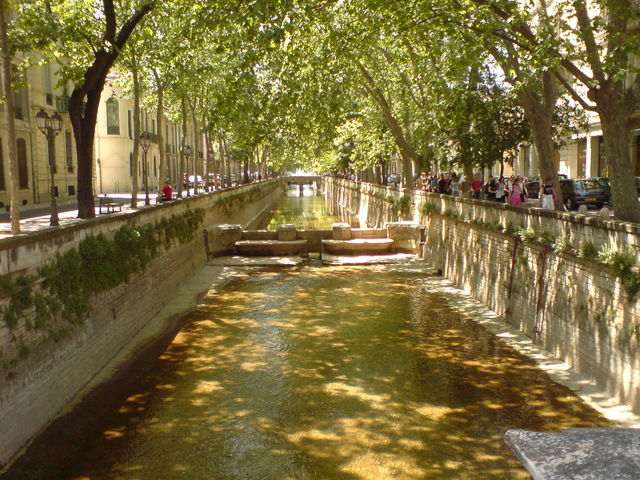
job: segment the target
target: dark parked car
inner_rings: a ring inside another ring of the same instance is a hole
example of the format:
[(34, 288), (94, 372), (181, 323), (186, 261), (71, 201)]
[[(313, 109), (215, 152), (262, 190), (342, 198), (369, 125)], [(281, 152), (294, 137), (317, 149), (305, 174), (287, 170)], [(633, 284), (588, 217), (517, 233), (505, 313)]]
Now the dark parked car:
[(610, 192), (602, 188), (599, 182), (594, 179), (567, 179), (561, 181), (561, 189), (564, 199), (565, 205), (569, 210), (574, 209), (581, 205), (593, 206), (601, 209), (609, 200), (610, 196)]
[(538, 198), (539, 194), (540, 184), (539, 177), (535, 176), (533, 177), (529, 177), (527, 181), (523, 184), (525, 189), (527, 198)]
[(402, 176), (399, 174), (390, 174), (388, 177), (387, 181), (387, 185), (398, 186), (402, 184)]
[[(524, 185), (526, 193), (527, 198), (535, 198), (535, 199), (539, 198), (540, 180), (539, 176), (533, 176), (528, 178)], [(567, 178), (566, 174), (558, 173), (558, 177), (560, 181), (568, 179)]]
[(601, 185), (602, 189), (606, 191), (609, 197), (609, 199), (608, 203), (611, 204), (611, 189), (610, 182), (608, 177), (590, 177), (590, 178), (595, 180)]

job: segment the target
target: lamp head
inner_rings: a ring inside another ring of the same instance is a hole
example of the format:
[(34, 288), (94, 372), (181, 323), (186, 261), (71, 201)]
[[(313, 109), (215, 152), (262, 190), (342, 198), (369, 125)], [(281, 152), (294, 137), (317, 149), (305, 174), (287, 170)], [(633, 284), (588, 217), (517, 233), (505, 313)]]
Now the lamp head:
[(55, 112), (49, 119), (49, 125), (55, 133), (59, 133), (62, 129), (63, 119), (58, 112)]
[(48, 126), (49, 121), (49, 117), (47, 113), (42, 109), (40, 109), (40, 111), (35, 115), (36, 119), (37, 127), (44, 133), (45, 133)]

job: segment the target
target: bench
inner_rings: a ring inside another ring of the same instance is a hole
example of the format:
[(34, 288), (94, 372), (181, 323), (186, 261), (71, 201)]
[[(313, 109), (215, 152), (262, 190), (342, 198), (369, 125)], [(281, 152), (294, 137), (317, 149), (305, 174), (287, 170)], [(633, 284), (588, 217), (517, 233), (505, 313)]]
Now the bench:
[(111, 198), (105, 195), (104, 196), (98, 197), (99, 201), (99, 213), (102, 214), (102, 210), (103, 206), (106, 210), (106, 213), (114, 213), (116, 210), (121, 211), (122, 207), (122, 204), (116, 202)]
[(322, 246), (324, 251), (329, 254), (340, 255), (377, 255), (390, 253), (394, 240), (390, 238), (355, 238), (357, 239), (344, 240), (326, 239), (322, 241)]

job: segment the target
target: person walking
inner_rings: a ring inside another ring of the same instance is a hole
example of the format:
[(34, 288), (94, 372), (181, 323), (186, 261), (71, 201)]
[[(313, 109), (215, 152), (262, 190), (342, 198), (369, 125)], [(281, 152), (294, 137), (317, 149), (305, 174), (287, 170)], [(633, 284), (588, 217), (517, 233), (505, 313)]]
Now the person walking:
[(505, 199), (508, 194), (507, 186), (503, 177), (500, 177), (497, 183), (497, 187), (495, 195), (495, 198), (497, 202), (504, 203)]
[(497, 184), (494, 177), (490, 175), (488, 180), (484, 187), (484, 190), (486, 194), (486, 200), (492, 201), (496, 201)]
[(511, 190), (509, 201), (510, 204), (519, 206), (522, 205), (522, 196), (523, 192), (522, 187), (520, 183), (520, 179), (517, 175), (513, 181), (513, 184)]
[(478, 177), (474, 177), (472, 181), (471, 182), (471, 186), (472, 198), (481, 199), (482, 190), (484, 185), (482, 180)]
[(445, 177), (446, 176), (442, 173), (441, 172), (437, 185), (437, 192), (441, 194), (447, 194), (449, 191), (449, 183)]
[(468, 177), (466, 176), (461, 180), (460, 184), (460, 188), (461, 196), (465, 198), (469, 198), (470, 196), (471, 187), (471, 183)]
[(460, 183), (460, 181), (455, 173), (453, 173), (451, 179), (450, 186), (451, 190), (451, 194), (455, 196), (460, 196), (461, 192)]
[(539, 193), (540, 197), (541, 207), (544, 209), (553, 210), (555, 209), (554, 200), (554, 188), (551, 180), (548, 176), (545, 180), (544, 184), (541, 185)]

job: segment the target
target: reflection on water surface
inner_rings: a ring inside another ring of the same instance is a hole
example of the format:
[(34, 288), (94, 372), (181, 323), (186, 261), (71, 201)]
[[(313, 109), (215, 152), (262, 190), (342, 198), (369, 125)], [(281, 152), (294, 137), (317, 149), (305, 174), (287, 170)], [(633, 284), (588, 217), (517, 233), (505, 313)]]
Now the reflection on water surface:
[(279, 224), (295, 224), (300, 230), (331, 229), (333, 223), (338, 222), (350, 223), (352, 227), (367, 227), (357, 217), (350, 214), (338, 206), (328, 206), (325, 197), (318, 194), (315, 190), (306, 185), (301, 196), (297, 186), (293, 185), (288, 188), (285, 196), (280, 199), (271, 211), (265, 227), (268, 230), (275, 230)]
[(206, 300), (150, 372), (121, 405), (99, 437), (93, 440), (74, 464), (67, 467), (64, 479), (316, 479), (371, 480), (392, 479), (524, 479), (529, 477), (503, 443), (503, 432), (512, 427), (547, 431), (607, 424), (565, 388), (551, 382), (531, 362), (503, 345), (481, 327), (453, 312), (443, 294), (424, 292), (415, 274), (387, 272), (380, 267), (340, 268), (307, 267), (302, 269), (254, 274)]

